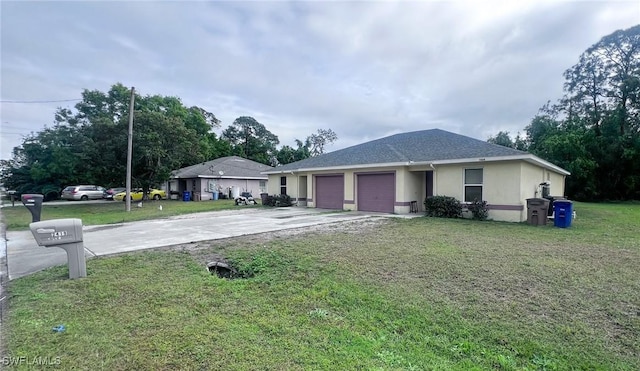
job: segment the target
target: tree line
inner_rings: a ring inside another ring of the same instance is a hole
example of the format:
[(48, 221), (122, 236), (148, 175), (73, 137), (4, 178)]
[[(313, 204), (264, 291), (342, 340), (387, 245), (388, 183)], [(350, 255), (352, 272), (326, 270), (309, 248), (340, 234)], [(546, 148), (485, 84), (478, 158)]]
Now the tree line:
[[(131, 90), (118, 82), (107, 92), (88, 90), (82, 91), (82, 100), (73, 108), (57, 108), (53, 125), (24, 138), (21, 145), (14, 148), (10, 160), (0, 160), (0, 177), (5, 187), (21, 193), (42, 193), (48, 198), (56, 198), (63, 186), (79, 184), (97, 184), (107, 186), (120, 186), (125, 183), (127, 155), (129, 109)], [(337, 141), (337, 135), (330, 129), (320, 129), (303, 140), (296, 140), (296, 148), (286, 145), (278, 149), (279, 138), (254, 118), (246, 116), (239, 117), (218, 136), (213, 130), (221, 127), (221, 122), (214, 114), (196, 106), (186, 107), (178, 97), (154, 95), (142, 96), (135, 94), (132, 166), (132, 183), (144, 189), (159, 185), (169, 179), (171, 172), (179, 168), (222, 157), (235, 155), (273, 166), (293, 162), (323, 153), (326, 145)]]
[(564, 95), (555, 103), (547, 102), (525, 129), (525, 135), (518, 134), (513, 140), (508, 133), (503, 131), (489, 138), (489, 142), (527, 151), (566, 169), (572, 173), (566, 180), (566, 195), (575, 200), (619, 200), (640, 199), (640, 25), (624, 30), (619, 30), (606, 36), (582, 53), (577, 63), (564, 72)]

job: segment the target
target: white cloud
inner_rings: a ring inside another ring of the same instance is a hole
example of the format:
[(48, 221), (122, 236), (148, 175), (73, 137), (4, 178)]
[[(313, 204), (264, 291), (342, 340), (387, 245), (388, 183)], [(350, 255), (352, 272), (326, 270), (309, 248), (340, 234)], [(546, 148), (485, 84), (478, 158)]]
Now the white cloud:
[[(140, 93), (179, 96), (186, 105), (198, 105), (212, 112), (228, 127), (239, 115), (253, 116), (279, 137), (282, 144), (292, 145), (295, 138), (301, 139), (321, 128), (332, 128), (340, 138), (332, 150), (398, 132), (438, 127), (482, 139), (505, 129), (514, 134), (525, 127), (541, 105), (562, 95), (562, 72), (574, 64), (585, 49), (613, 31), (635, 25), (640, 18), (640, 3), (628, 1), (606, 2), (541, 1), (447, 2), (158, 2), (2, 2), (2, 41), (1, 100), (53, 100), (79, 97), (83, 88), (106, 91), (116, 82), (135, 87)], [(72, 104), (2, 104), (2, 158), (7, 158), (13, 146), (20, 145), (20, 136), (8, 132), (37, 130), (52, 122), (56, 106)]]

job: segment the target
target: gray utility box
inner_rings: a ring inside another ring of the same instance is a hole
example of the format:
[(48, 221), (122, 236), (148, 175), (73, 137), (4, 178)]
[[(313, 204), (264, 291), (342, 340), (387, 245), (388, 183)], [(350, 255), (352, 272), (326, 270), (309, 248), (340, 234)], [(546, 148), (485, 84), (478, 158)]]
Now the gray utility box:
[(547, 221), (547, 214), (549, 206), (549, 200), (544, 198), (531, 198), (527, 200), (527, 223), (531, 225), (546, 225)]
[(73, 279), (82, 277), (86, 277), (86, 261), (84, 253), (82, 225), (81, 219), (70, 218), (68, 219), (59, 219), (42, 221), (30, 223), (30, 229), (35, 239), (39, 246), (52, 247), (59, 247), (65, 250), (67, 254), (69, 271), (69, 278)]

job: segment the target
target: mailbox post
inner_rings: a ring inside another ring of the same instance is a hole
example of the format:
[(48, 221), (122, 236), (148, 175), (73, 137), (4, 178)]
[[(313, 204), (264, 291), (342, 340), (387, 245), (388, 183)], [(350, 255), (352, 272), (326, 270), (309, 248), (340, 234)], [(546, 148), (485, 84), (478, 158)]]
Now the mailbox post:
[(50, 247), (59, 247), (65, 250), (67, 254), (69, 271), (69, 278), (73, 279), (87, 276), (86, 269), (86, 261), (84, 253), (82, 226), (82, 219), (70, 218), (68, 219), (58, 219), (34, 222), (30, 224), (30, 229), (39, 246)]
[(38, 194), (24, 194), (21, 196), (21, 200), (25, 207), (31, 212), (32, 216), (32, 222), (39, 222), (41, 217), (42, 204), (44, 195)]
[(11, 204), (12, 202), (12, 207), (16, 206), (15, 205), (16, 195), (16, 191), (14, 190), (10, 190), (6, 192), (10, 195)]

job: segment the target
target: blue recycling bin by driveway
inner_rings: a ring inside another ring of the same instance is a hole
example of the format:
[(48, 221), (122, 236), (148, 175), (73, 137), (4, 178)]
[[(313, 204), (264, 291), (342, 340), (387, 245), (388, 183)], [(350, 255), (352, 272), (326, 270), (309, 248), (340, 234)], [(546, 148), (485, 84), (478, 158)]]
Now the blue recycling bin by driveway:
[(571, 226), (573, 210), (571, 201), (563, 200), (557, 200), (553, 202), (554, 210), (554, 226), (561, 228), (567, 228)]
[(191, 192), (189, 191), (183, 191), (183, 201), (190, 201), (191, 199)]

